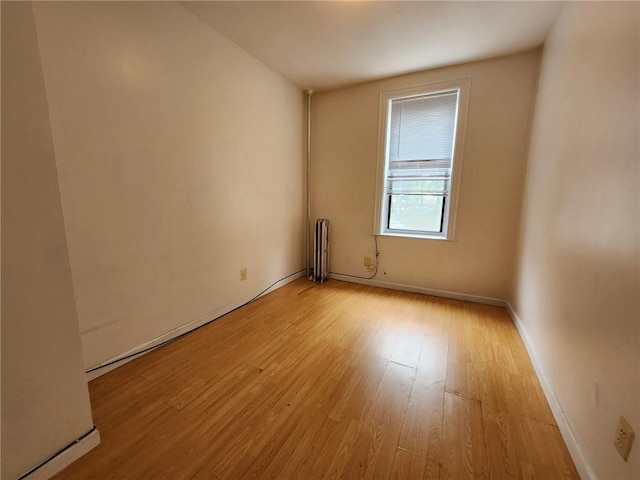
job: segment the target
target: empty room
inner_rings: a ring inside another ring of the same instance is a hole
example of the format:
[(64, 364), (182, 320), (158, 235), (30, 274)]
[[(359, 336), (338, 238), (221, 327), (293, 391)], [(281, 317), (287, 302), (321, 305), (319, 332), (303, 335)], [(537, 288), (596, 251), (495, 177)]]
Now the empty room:
[(1, 480), (452, 479), (639, 479), (640, 470), (640, 288), (640, 2), (241, 1), (57, 2), (1, 1)]

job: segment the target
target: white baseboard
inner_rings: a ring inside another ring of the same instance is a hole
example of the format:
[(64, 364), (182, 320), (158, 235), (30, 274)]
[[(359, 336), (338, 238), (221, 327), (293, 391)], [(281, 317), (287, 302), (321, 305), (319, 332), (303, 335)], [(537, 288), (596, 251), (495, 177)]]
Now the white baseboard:
[(129, 351), (117, 356), (89, 369), (87, 373), (87, 380), (90, 381), (153, 350), (162, 344), (168, 341), (198, 328), (238, 308), (255, 299), (265, 295), (305, 275), (305, 271), (301, 271), (296, 274), (277, 282), (263, 292), (246, 296), (239, 300), (226, 305), (207, 314), (197, 319), (179, 327), (149, 341)]
[(554, 392), (546, 374), (539, 360), (533, 343), (524, 324), (509, 302), (507, 302), (506, 307), (524, 343), (534, 368), (561, 434), (563, 438), (578, 472), (582, 480), (597, 480), (596, 475), (590, 467), (575, 437), (562, 408)]
[(328, 277), (338, 280), (355, 283), (414, 293), (419, 293), (434, 296), (479, 303), (500, 306), (507, 306), (507, 301), (495, 298), (462, 293), (433, 289), (408, 285), (393, 283), (370, 279), (361, 279), (335, 273), (331, 273)]
[(100, 442), (100, 436), (98, 430), (94, 429), (88, 434), (77, 441), (67, 448), (32, 471), (19, 478), (22, 480), (46, 480), (52, 477), (72, 463), (97, 446)]

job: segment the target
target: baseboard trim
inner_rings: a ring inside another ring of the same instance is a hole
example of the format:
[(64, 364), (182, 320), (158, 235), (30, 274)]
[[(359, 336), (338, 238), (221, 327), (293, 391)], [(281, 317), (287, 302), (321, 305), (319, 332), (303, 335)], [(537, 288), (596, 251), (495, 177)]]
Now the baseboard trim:
[(589, 465), (578, 443), (561, 406), (554, 392), (546, 374), (539, 360), (533, 343), (524, 324), (509, 302), (507, 302), (506, 307), (523, 341), (534, 368), (561, 434), (569, 451), (571, 457), (582, 480), (597, 480), (597, 477)]
[(19, 480), (47, 480), (87, 453), (94, 448), (100, 443), (100, 436), (98, 431), (94, 427), (90, 432), (81, 437), (69, 446), (48, 460), (31, 471), (20, 477)]
[(251, 301), (263, 296), (305, 275), (305, 271), (301, 271), (293, 275), (277, 282), (267, 289), (261, 292), (246, 296), (237, 301), (233, 302), (211, 312), (197, 319), (168, 332), (124, 353), (93, 367), (86, 373), (88, 382), (95, 379), (157, 348), (166, 342), (189, 332), (209, 323), (246, 304)]
[(441, 297), (478, 303), (500, 306), (506, 306), (508, 302), (500, 299), (450, 291), (440, 290), (408, 285), (393, 283), (370, 279), (362, 279), (336, 273), (330, 273), (328, 278), (354, 283), (385, 288), (390, 289)]

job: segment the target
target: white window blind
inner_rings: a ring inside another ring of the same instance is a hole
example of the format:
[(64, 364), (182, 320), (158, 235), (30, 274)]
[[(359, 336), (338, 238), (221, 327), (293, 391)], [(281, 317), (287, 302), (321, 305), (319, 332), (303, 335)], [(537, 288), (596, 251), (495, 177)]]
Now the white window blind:
[(391, 100), (391, 107), (386, 188), (387, 195), (428, 195), (445, 197), (449, 195), (458, 98), (458, 90), (439, 93)]

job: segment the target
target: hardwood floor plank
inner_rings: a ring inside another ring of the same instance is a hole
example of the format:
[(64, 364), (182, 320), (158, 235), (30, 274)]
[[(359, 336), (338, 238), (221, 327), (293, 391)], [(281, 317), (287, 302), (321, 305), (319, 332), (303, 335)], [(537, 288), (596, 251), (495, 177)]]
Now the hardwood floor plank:
[(384, 376), (372, 401), (362, 414), (359, 424), (360, 430), (366, 440), (368, 436), (371, 440), (366, 459), (354, 457), (346, 473), (351, 473), (346, 478), (359, 478), (354, 476), (355, 472), (364, 473), (364, 478), (388, 478), (391, 472), (391, 467), (407, 408), (415, 375), (415, 369), (397, 363), (389, 362)]
[(256, 455), (248, 469), (243, 473), (242, 478), (247, 479), (259, 478), (263, 479), (292, 478), (286, 468), (302, 462), (311, 446), (310, 442), (319, 431), (326, 419), (324, 414), (312, 412), (303, 407), (298, 410), (299, 415), (292, 415), (286, 427)]
[(324, 422), (307, 445), (307, 447), (297, 457), (296, 461), (289, 460), (281, 473), (292, 472), (291, 477), (283, 476), (280, 478), (322, 479), (329, 469), (341, 446), (349, 442), (355, 442), (354, 438), (357, 433), (357, 420), (352, 420), (336, 421), (327, 417)]
[(444, 403), (445, 414), (443, 429), (444, 474), (445, 478), (458, 480), (467, 479), (488, 479), (488, 467), (484, 439), (481, 409), (478, 401), (455, 395), (446, 393)]
[(413, 454), (405, 450), (398, 448), (392, 465), (391, 480), (438, 480), (442, 478), (441, 466), (437, 462), (418, 455)]
[(392, 355), (389, 361), (414, 368), (416, 368), (420, 359), (420, 355), (424, 341), (424, 335), (414, 335), (407, 333), (398, 336), (394, 350)]
[(525, 417), (511, 418), (515, 427), (515, 448), (520, 464), (522, 473), (524, 478), (531, 478), (531, 472), (535, 473), (532, 478), (543, 477), (549, 473), (553, 479), (574, 479), (579, 477), (565, 445), (560, 434), (557, 426), (539, 422)]
[(515, 439), (516, 431), (514, 430), (513, 419), (508, 413), (500, 412), (484, 415), (483, 411), (483, 422), (489, 469), (491, 478), (500, 479), (522, 479), (522, 473), (516, 452)]
[(426, 383), (420, 378), (415, 378), (409, 402), (398, 443), (398, 447), (418, 456), (426, 457), (429, 462), (436, 463), (440, 460), (441, 454), (442, 429), (444, 413), (444, 382)]
[(329, 463), (321, 469), (325, 472), (321, 478), (326, 479), (357, 478), (371, 478), (373, 470), (371, 467), (374, 441), (370, 434), (361, 432), (361, 426), (355, 421), (350, 421), (347, 429), (341, 440), (333, 451)]
[(448, 353), (448, 342), (446, 337), (440, 337), (429, 335), (425, 335), (419, 361), (416, 368), (416, 375), (421, 378), (424, 382), (429, 383), (443, 382), (446, 380)]
[(337, 421), (341, 421), (347, 419), (356, 419), (360, 417), (366, 405), (377, 390), (388, 365), (388, 360), (377, 356), (373, 356), (363, 357), (359, 356), (352, 359), (352, 362), (344, 379), (342, 387), (339, 391), (335, 393), (335, 400), (328, 414), (331, 418)]
[(452, 321), (449, 338), (446, 380), (446, 391), (458, 395), (473, 399), (480, 400), (480, 388), (483, 377), (483, 355), (485, 351), (484, 346), (480, 340), (484, 338), (484, 333), (477, 319), (478, 306), (471, 304), (455, 305), (455, 317), (456, 321)]
[(511, 375), (511, 383), (513, 386), (513, 393), (515, 398), (514, 409), (519, 415), (528, 417), (537, 421), (555, 426), (556, 423), (537, 378), (532, 374), (525, 374), (527, 375), (517, 376)]
[(203, 469), (199, 469), (189, 480), (219, 480), (219, 479)]

